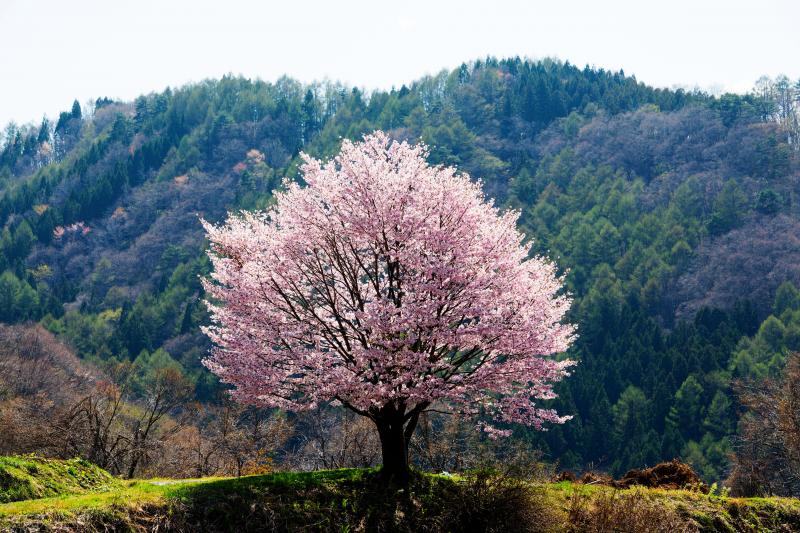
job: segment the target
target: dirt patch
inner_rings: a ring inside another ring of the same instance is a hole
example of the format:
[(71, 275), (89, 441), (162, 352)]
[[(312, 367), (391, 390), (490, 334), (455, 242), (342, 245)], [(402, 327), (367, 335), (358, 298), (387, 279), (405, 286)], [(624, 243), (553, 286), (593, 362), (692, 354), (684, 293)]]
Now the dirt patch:
[(613, 478), (609, 475), (603, 472), (587, 471), (580, 477), (579, 482), (586, 485), (607, 485), (612, 486), (614, 482)]
[(677, 460), (667, 461), (650, 468), (629, 470), (621, 479), (614, 482), (614, 486), (625, 488), (636, 485), (654, 488), (695, 490), (704, 493), (709, 493), (709, 488), (689, 465)]
[(615, 482), (611, 476), (603, 472), (593, 471), (584, 472), (579, 478), (574, 472), (567, 470), (558, 473), (555, 477), (551, 478), (553, 482), (561, 482), (565, 481), (587, 485), (602, 485), (613, 486)]
[(571, 471), (562, 471), (553, 478), (554, 482), (568, 481), (588, 485), (602, 485), (620, 488), (628, 488), (635, 485), (653, 488), (676, 489), (685, 489), (708, 493), (709, 488), (689, 465), (675, 459), (669, 462), (664, 462), (649, 468), (629, 470), (621, 479), (615, 480), (609, 475), (603, 472), (587, 471), (579, 477)]
[(565, 481), (572, 482), (577, 482), (577, 477), (575, 473), (569, 470), (565, 470), (557, 474), (552, 480), (552, 481), (556, 483)]

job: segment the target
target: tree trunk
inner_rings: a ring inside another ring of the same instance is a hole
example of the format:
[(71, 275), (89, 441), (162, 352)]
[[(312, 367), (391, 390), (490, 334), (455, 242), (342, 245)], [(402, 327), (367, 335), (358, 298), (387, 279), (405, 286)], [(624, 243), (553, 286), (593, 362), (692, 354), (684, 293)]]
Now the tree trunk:
[(381, 443), (383, 467), (380, 473), (387, 481), (401, 485), (407, 485), (410, 479), (409, 458), (409, 443), (416, 427), (420, 414), (415, 412), (408, 420), (402, 413), (392, 412), (379, 417), (375, 420)]

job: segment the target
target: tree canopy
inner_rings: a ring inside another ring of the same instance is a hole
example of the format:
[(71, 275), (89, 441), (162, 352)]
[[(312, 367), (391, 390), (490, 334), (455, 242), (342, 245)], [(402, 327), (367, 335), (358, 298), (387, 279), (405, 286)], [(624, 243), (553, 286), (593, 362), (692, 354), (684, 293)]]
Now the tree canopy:
[[(213, 281), (205, 282), (213, 324), (205, 329), (215, 344), (213, 356), (204, 363), (227, 383), (235, 385), (234, 397), (242, 401), (292, 410), (308, 409), (322, 402), (336, 401), (375, 422), (383, 444), (385, 468), (394, 468), (398, 446), (403, 456), (420, 414), (433, 405), (464, 415), (486, 414), (504, 423), (516, 422), (540, 428), (544, 422), (560, 423), (568, 419), (538, 405), (538, 401), (556, 397), (551, 386), (565, 376), (573, 361), (543, 357), (566, 351), (573, 338), (574, 327), (562, 322), (571, 301), (562, 293), (555, 265), (540, 257), (528, 258), (530, 246), (516, 227), (517, 212), (501, 212), (485, 199), (479, 184), (452, 167), (429, 167), (424, 147), (391, 140), (378, 131), (357, 144), (345, 140), (340, 153), (327, 165), (306, 155), (301, 171), (306, 187), (293, 182), (276, 195), (276, 205), (265, 213), (245, 213), (218, 227), (205, 223), (212, 247)], [(487, 431), (509, 435), (486, 424)]]

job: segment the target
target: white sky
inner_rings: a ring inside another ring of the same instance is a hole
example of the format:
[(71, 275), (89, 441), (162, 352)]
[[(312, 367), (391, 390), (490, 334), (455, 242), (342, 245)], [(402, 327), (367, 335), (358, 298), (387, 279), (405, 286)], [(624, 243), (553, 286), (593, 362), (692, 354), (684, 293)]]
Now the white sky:
[(272, 81), (284, 74), (306, 81), (331, 79), (368, 89), (398, 87), (421, 76), (486, 56), (556, 57), (582, 66), (588, 64), (636, 75), (639, 80), (658, 86), (696, 86), (712, 90), (747, 91), (759, 76), (783, 73), (800, 79), (800, 0), (618, 0), (476, 1), (396, 0), (348, 1), (138, 0), (0, 0), (0, 127), (12, 119), (22, 124), (69, 109), (75, 97), (82, 103), (100, 96), (129, 100), (143, 93), (230, 73)]

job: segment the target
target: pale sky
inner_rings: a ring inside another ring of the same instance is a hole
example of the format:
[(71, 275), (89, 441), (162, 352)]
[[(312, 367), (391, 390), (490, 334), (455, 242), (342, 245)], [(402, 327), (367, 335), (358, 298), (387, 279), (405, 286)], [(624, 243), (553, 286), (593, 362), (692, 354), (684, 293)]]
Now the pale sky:
[(680, 86), (745, 92), (759, 76), (784, 74), (800, 79), (800, 1), (796, 0), (645, 0), (451, 1), (422, 0), (306, 1), (104, 0), (0, 0), (0, 123), (40, 121), (43, 114), (54, 118), (77, 98), (81, 103), (102, 96), (130, 101), (138, 95), (230, 73), (272, 81), (285, 74), (306, 82), (325, 79), (337, 80), (369, 90), (395, 87), (472, 59), (494, 56), (555, 57), (582, 66), (587, 64), (632, 74), (648, 84), (666, 87)]

